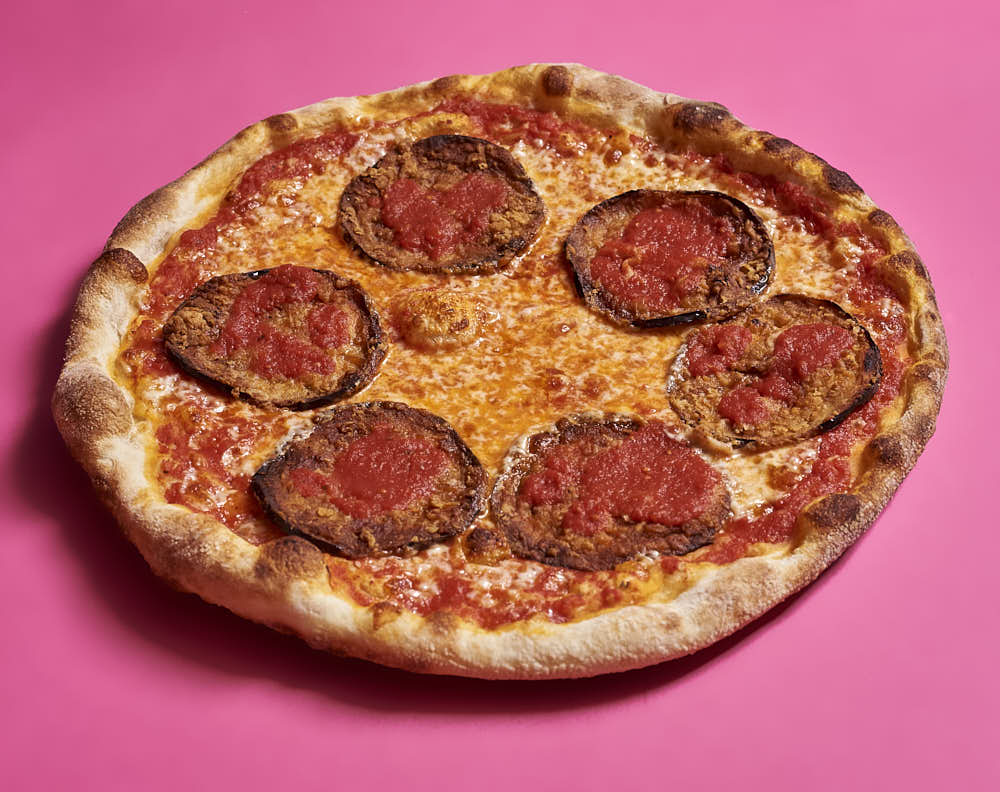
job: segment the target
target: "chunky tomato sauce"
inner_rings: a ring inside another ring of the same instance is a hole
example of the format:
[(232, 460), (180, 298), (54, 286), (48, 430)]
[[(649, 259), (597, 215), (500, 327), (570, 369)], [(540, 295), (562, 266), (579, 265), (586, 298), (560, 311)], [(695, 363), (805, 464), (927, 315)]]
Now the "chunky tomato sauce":
[(378, 424), (367, 434), (353, 441), (333, 462), (332, 469), (323, 472), (307, 467), (294, 468), (290, 475), (293, 488), (307, 498), (324, 497), (344, 513), (357, 518), (374, 518), (396, 509), (402, 509), (433, 492), (437, 481), (448, 466), (448, 455), (427, 439), (406, 435), (389, 425)]
[[(490, 567), (468, 562), (459, 540), (408, 556), (350, 560), (327, 556), (331, 585), (363, 605), (380, 603), (426, 615), (446, 611), (493, 629), (538, 615), (557, 623), (646, 599), (653, 592), (683, 589), (698, 562), (728, 563), (744, 556), (752, 544), (794, 542), (797, 516), (813, 499), (851, 487), (850, 454), (857, 444), (877, 434), (879, 413), (897, 397), (905, 369), (905, 318), (900, 299), (880, 275), (878, 262), (887, 252), (881, 242), (851, 224), (833, 225), (825, 203), (800, 186), (734, 169), (723, 156), (678, 155), (620, 130), (599, 130), (540, 111), (456, 97), (431, 111), (465, 115), (482, 136), (509, 147), (519, 143), (552, 159), (557, 172), (544, 198), (556, 207), (571, 188), (593, 204), (615, 193), (585, 181), (586, 174), (617, 163), (631, 149), (648, 168), (662, 168), (665, 176), (710, 171), (716, 188), (756, 205), (773, 208), (825, 245), (846, 237), (862, 250), (861, 261), (837, 288), (851, 310), (869, 329), (882, 351), (884, 373), (881, 387), (871, 403), (822, 438), (812, 467), (788, 481), (780, 498), (754, 513), (731, 521), (712, 545), (686, 557), (629, 562), (607, 572), (584, 572), (515, 561)], [(187, 231), (153, 273), (141, 317), (130, 331), (121, 356), (134, 391), (171, 391), (151, 408), (136, 406), (154, 424), (159, 463), (156, 473), (169, 501), (211, 516), (252, 542), (268, 541), (283, 535), (267, 521), (249, 491), (249, 478), (288, 430), (288, 416), (231, 402), (226, 395), (186, 377), (165, 353), (160, 335), (165, 319), (196, 286), (219, 271), (217, 256), (234, 262), (234, 249), (251, 261), (273, 254), (272, 239), (264, 227), (269, 212), (279, 213), (313, 182), (344, 170), (344, 158), (381, 129), (378, 124), (365, 132), (337, 131), (269, 154), (250, 167), (206, 224)], [(623, 498), (610, 487), (628, 486), (634, 461), (649, 449), (640, 448), (637, 457), (609, 460), (608, 469), (593, 473), (604, 491), (582, 510), (581, 526), (586, 531), (589, 515), (623, 507), (640, 517), (675, 520), (699, 503), (699, 473), (694, 473), (694, 488), (676, 503), (660, 498), (661, 478), (653, 472), (641, 488), (656, 498)], [(537, 373), (546, 421), (579, 404), (602, 404), (616, 392), (616, 382), (588, 373), (586, 387), (574, 372), (551, 367)], [(433, 455), (415, 448), (416, 466), (404, 466), (382, 493), (372, 494), (360, 473), (348, 473), (336, 485), (313, 481), (302, 486), (349, 493), (359, 513), (400, 501), (436, 467)], [(523, 279), (537, 279), (538, 305), (560, 296), (570, 283), (557, 253), (530, 254), (515, 270), (491, 280), (500, 290)], [(447, 250), (449, 230), (441, 237), (433, 215), (441, 208), (406, 204), (398, 217), (400, 234), (431, 253)], [(739, 333), (708, 329), (698, 365), (708, 372), (727, 365), (746, 343)], [(664, 415), (663, 382), (636, 386), (630, 409), (642, 415)], [(516, 356), (524, 339), (497, 339), (478, 358), (493, 377), (507, 356)], [(469, 214), (457, 213), (462, 229), (479, 224), (481, 207), (493, 203), (489, 185), (475, 185)], [(341, 342), (338, 319), (316, 316), (314, 344), (327, 348)], [(455, 427), (469, 433), (501, 403), (538, 405), (514, 393), (515, 381), (478, 418)], [(553, 350), (582, 320), (554, 317), (552, 335), (544, 337)], [(336, 270), (350, 262), (352, 253), (331, 233), (318, 244), (332, 246), (339, 257), (323, 264)], [(428, 398), (433, 386), (404, 382), (387, 398)], [(692, 239), (669, 243), (711, 255), (718, 239)], [(385, 476), (378, 452), (362, 454), (374, 475)], [(640, 358), (625, 358), (624, 367), (645, 362)], [(424, 283), (394, 272), (406, 284)], [(461, 388), (461, 381), (450, 381), (443, 390)], [(686, 274), (675, 277), (683, 291)], [(652, 186), (636, 182), (623, 189)], [(396, 441), (385, 437), (384, 451)], [(299, 216), (286, 222), (308, 223)]]
[(736, 324), (711, 325), (698, 332), (690, 341), (685, 355), (689, 372), (693, 376), (701, 376), (718, 373), (728, 370), (746, 351), (752, 339), (752, 334), (749, 328)]
[[(209, 349), (214, 356), (225, 357), (245, 351), (250, 353), (249, 367), (252, 371), (271, 379), (279, 377), (294, 378), (309, 373), (329, 374), (335, 370), (335, 360), (327, 352), (344, 346), (349, 342), (347, 314), (334, 303), (314, 303), (319, 296), (320, 279), (317, 273), (307, 268), (285, 265), (269, 271), (245, 286), (236, 297), (219, 335)], [(272, 312), (296, 304), (308, 306), (306, 320), (309, 336), (308, 340), (279, 327), (273, 320)]]
[(667, 310), (681, 306), (684, 299), (703, 285), (710, 264), (725, 264), (727, 249), (737, 233), (731, 221), (714, 213), (700, 201), (642, 210), (629, 222), (620, 236), (606, 241), (592, 259), (590, 267), (592, 276), (603, 288), (629, 304), (655, 310)]
[(579, 492), (564, 516), (562, 526), (565, 531), (591, 537), (614, 517), (622, 517), (633, 522), (651, 522), (668, 526), (678, 526), (702, 514), (710, 502), (712, 492), (719, 482), (720, 476), (693, 451), (670, 437), (661, 423), (650, 422), (618, 444), (594, 454), (585, 455), (583, 444), (578, 442), (559, 446), (543, 457), (541, 469), (523, 480), (518, 496), (533, 506), (563, 503), (571, 492)]
[(792, 406), (800, 397), (801, 391), (799, 386), (812, 372), (833, 365), (844, 352), (852, 346), (853, 340), (851, 333), (843, 327), (827, 323), (813, 323), (792, 326), (781, 332), (775, 340), (772, 363), (755, 383), (737, 387), (725, 394), (718, 405), (718, 414), (736, 424), (751, 426), (761, 423), (772, 414), (772, 408), (762, 398), (767, 397)]
[(382, 201), (381, 221), (394, 232), (396, 244), (410, 251), (422, 251), (436, 261), (454, 250), (477, 239), (488, 226), (490, 215), (505, 206), (510, 188), (498, 178), (483, 173), (474, 173), (466, 176), (452, 187), (442, 190), (424, 188), (415, 180), (404, 177), (390, 184)]

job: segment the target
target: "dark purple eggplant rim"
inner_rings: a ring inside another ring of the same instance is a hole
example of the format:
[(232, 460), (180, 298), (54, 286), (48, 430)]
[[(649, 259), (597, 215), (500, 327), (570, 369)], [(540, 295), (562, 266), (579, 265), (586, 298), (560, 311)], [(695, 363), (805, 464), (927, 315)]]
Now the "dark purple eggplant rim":
[[(337, 288), (346, 290), (358, 308), (365, 322), (367, 355), (365, 363), (359, 370), (345, 373), (338, 382), (333, 390), (314, 398), (299, 402), (269, 402), (265, 404), (237, 387), (212, 377), (201, 371), (185, 356), (164, 342), (166, 350), (184, 371), (204, 381), (220, 387), (227, 393), (239, 399), (263, 406), (297, 411), (318, 408), (352, 395), (372, 381), (387, 353), (387, 345), (378, 314), (370, 298), (361, 286), (355, 282), (329, 270), (310, 268), (315, 272), (325, 277), (334, 277)], [(276, 268), (266, 268), (249, 272), (220, 275), (210, 278), (197, 286), (171, 315), (170, 319), (184, 307), (197, 291), (218, 279), (237, 277), (246, 277), (254, 281)]]
[[(399, 402), (385, 401), (371, 401), (346, 404), (331, 408), (315, 416), (313, 430), (298, 442), (305, 440), (324, 425), (337, 420), (337, 413), (350, 412), (354, 413), (386, 411), (446, 438), (454, 444), (462, 472), (467, 484), (466, 496), (455, 508), (455, 512), (465, 512), (468, 519), (462, 518), (456, 530), (438, 535), (425, 541), (404, 543), (401, 547), (383, 552), (390, 554), (409, 548), (418, 548), (444, 541), (467, 530), (482, 510), (486, 500), (486, 473), (480, 461), (449, 422), (434, 413)], [(289, 534), (306, 540), (325, 552), (341, 557), (356, 559), (366, 556), (349, 555), (342, 548), (322, 538), (298, 529), (279, 512), (266, 484), (270, 477), (276, 474), (287, 458), (288, 447), (265, 462), (251, 477), (251, 490), (273, 523)]]
[[(750, 303), (724, 304), (708, 310), (703, 309), (677, 314), (660, 316), (647, 319), (635, 318), (633, 312), (614, 307), (605, 297), (603, 291), (589, 276), (589, 259), (584, 262), (584, 256), (573, 249), (577, 247), (576, 235), (582, 235), (586, 226), (599, 220), (604, 213), (619, 203), (644, 197), (651, 194), (674, 195), (702, 195), (724, 200), (733, 206), (737, 213), (751, 222), (754, 234), (764, 242), (764, 267), (760, 278), (746, 290), (750, 299), (763, 293), (772, 279), (775, 267), (775, 256), (773, 243), (763, 223), (750, 207), (733, 197), (721, 192), (709, 190), (675, 190), (635, 189), (618, 194), (595, 205), (577, 221), (567, 238), (564, 245), (566, 258), (570, 265), (576, 289), (581, 298), (592, 308), (616, 321), (624, 320), (634, 327), (644, 329), (681, 325), (710, 320), (720, 320), (746, 309)], [(584, 268), (588, 271), (587, 276), (581, 272)]]

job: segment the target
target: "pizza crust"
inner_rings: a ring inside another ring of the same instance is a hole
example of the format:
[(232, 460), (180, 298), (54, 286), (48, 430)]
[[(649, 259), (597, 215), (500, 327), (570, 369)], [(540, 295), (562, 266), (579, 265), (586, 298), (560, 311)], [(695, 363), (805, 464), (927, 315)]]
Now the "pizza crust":
[[(264, 120), (245, 129), (185, 175), (139, 202), (121, 221), (83, 280), (73, 315), (64, 364), (53, 398), (53, 415), (73, 455), (88, 472), (99, 495), (155, 572), (179, 587), (242, 616), (300, 636), (315, 647), (415, 671), (492, 678), (580, 677), (643, 666), (690, 653), (735, 631), (816, 578), (875, 520), (932, 435), (947, 372), (948, 355), (943, 327), (926, 270), (896, 221), (873, 204), (850, 177), (784, 139), (747, 128), (718, 104), (689, 101), (579, 66), (535, 64), (483, 76), (453, 76), (373, 96), (329, 100)], [(725, 153), (734, 164), (816, 187), (844, 216), (882, 237), (892, 255), (879, 266), (907, 304), (911, 365), (905, 373), (897, 406), (900, 414), (856, 455), (860, 472), (850, 493), (826, 496), (808, 507), (799, 518), (799, 542), (788, 555), (744, 558), (721, 567), (698, 566), (695, 583), (673, 599), (668, 593), (574, 622), (556, 624), (534, 619), (490, 631), (443, 612), (426, 618), (413, 613), (363, 607), (332, 592), (322, 552), (301, 538), (289, 537), (256, 547), (211, 518), (164, 502), (148, 476), (145, 441), (133, 415), (133, 397), (113, 377), (115, 358), (144, 291), (149, 272), (181, 230), (209, 217), (239, 174), (260, 157), (335, 123), (366, 115), (409, 115), (458, 91), (486, 91), (493, 101), (531, 105), (592, 123), (629, 127), (665, 143), (681, 138), (704, 154)]]

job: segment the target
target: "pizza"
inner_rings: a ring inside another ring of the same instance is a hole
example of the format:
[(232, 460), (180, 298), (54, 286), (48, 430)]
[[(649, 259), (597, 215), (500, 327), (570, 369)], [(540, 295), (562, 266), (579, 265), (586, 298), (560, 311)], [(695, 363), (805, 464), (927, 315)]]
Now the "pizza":
[(947, 371), (947, 344), (927, 272), (903, 231), (848, 175), (783, 138), (749, 128), (718, 104), (682, 99), (576, 65), (536, 64), (484, 76), (453, 76), (373, 96), (333, 99), (265, 119), (244, 130), (183, 176), (130, 209), (83, 280), (52, 405), (69, 448), (124, 531), (158, 575), (242, 616), (300, 636), (312, 646), (414, 671), (494, 678), (579, 677), (649, 665), (693, 652), (731, 634), (816, 578), (873, 523), (932, 435)]

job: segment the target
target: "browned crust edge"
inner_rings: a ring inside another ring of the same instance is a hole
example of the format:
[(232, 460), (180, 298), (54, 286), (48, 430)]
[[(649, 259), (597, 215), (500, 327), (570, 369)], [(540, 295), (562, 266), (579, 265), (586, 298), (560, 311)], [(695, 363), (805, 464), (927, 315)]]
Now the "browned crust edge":
[[(876, 208), (850, 177), (784, 139), (746, 127), (719, 104), (689, 101), (577, 65), (534, 64), (483, 76), (453, 76), (368, 97), (332, 99), (249, 126), (181, 178), (146, 197), (125, 215), (83, 280), (73, 315), (65, 362), (51, 402), (56, 422), (72, 454), (89, 473), (97, 492), (154, 570), (175, 584), (240, 615), (297, 634), (313, 646), (415, 671), (493, 678), (550, 678), (587, 676), (649, 665), (692, 652), (732, 633), (815, 579), (872, 524), (933, 434), (947, 372), (948, 354), (944, 330), (927, 273), (907, 237), (887, 213)], [(566, 113), (589, 123), (616, 123), (669, 144), (679, 141), (706, 154), (725, 152), (736, 168), (753, 163), (756, 171), (810, 184), (842, 214), (883, 237), (891, 253), (880, 265), (909, 305), (911, 366), (903, 379), (901, 416), (881, 431), (861, 453), (863, 471), (851, 492), (828, 496), (809, 506), (801, 518), (801, 541), (789, 554), (748, 558), (708, 571), (677, 598), (658, 598), (562, 625), (533, 621), (490, 632), (456, 619), (446, 628), (407, 612), (383, 626), (370, 611), (331, 593), (321, 552), (293, 536), (257, 548), (209, 518), (163, 502), (145, 474), (145, 437), (132, 412), (132, 396), (113, 379), (114, 359), (144, 287), (148, 266), (158, 262), (176, 231), (212, 210), (238, 174), (259, 157), (334, 123), (363, 115), (405, 116), (457, 92), (482, 92), (499, 102), (515, 102)]]

